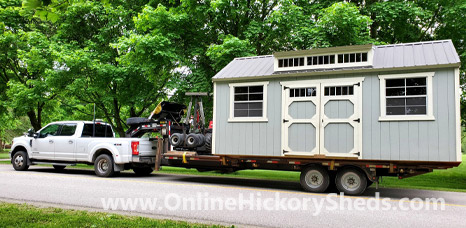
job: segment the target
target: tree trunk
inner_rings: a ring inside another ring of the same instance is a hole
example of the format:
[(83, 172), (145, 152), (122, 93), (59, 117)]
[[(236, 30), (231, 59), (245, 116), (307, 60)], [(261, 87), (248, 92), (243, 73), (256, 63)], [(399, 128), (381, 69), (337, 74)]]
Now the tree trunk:
[[(37, 131), (41, 129), (41, 124), (39, 119), (37, 118), (35, 113), (34, 110), (29, 110), (31, 111), (27, 112), (27, 116), (28, 116), (32, 127), (33, 127), (35, 131)], [(40, 118), (40, 115), (39, 116)]]
[(121, 136), (119, 137), (123, 137), (125, 136), (125, 132), (123, 127), (121, 123), (120, 112), (118, 105), (118, 101), (115, 97), (113, 100), (114, 115), (116, 127), (116, 132)]

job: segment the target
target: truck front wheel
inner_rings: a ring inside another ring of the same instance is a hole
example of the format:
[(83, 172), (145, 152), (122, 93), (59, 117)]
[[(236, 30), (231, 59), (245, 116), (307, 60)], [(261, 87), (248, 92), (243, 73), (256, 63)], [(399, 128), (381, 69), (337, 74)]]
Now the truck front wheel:
[(336, 184), (337, 188), (340, 192), (344, 192), (347, 195), (358, 195), (362, 194), (365, 190), (367, 186), (367, 179), (363, 172), (358, 169), (354, 168), (345, 168), (339, 171), (338, 172), (336, 178)]
[(27, 163), (27, 153), (23, 151), (19, 151), (15, 153), (11, 161), (14, 169), (18, 171), (26, 171), (29, 167)]
[(320, 193), (325, 192), (328, 187), (330, 182), (330, 178), (328, 173), (327, 170), (320, 166), (316, 165), (312, 165), (308, 167), (307, 167), (303, 170), (302, 171), (300, 177), (300, 183), (301, 185), (306, 191)]
[(110, 177), (114, 175), (114, 165), (112, 157), (106, 154), (102, 154), (97, 157), (94, 164), (94, 167), (96, 175), (100, 177)]

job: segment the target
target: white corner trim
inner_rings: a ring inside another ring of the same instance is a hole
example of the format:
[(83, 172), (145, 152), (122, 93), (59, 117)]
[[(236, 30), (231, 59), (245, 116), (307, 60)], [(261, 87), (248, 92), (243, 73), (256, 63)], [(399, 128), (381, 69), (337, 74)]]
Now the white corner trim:
[[(433, 89), (432, 78), (435, 74), (435, 72), (421, 72), (419, 73), (411, 73), (389, 74), (379, 75), (380, 84), (379, 88), (380, 96), (380, 114), (379, 121), (410, 121), (410, 120), (414, 121), (418, 120), (420, 121), (431, 120), (435, 120), (433, 113)], [(386, 79), (409, 78), (415, 78), (418, 77), (427, 77), (427, 115), (386, 115), (386, 98), (385, 93), (386, 83)]]
[[(253, 82), (235, 83), (231, 83), (229, 84), (230, 90), (230, 94), (229, 117), (228, 122), (266, 122), (268, 121), (267, 116), (268, 93), (267, 93), (269, 81), (262, 81), (260, 82)], [(234, 89), (235, 87), (246, 86), (258, 86), (260, 85), (264, 86), (263, 87), (263, 116), (261, 117), (234, 117)]]
[(212, 138), (212, 144), (211, 153), (214, 154), (215, 154), (216, 150), (216, 132), (217, 132), (216, 128), (217, 124), (216, 119), (216, 105), (217, 97), (216, 99), (217, 88), (217, 84), (215, 81), (213, 84), (213, 94), (214, 92), (213, 101), (213, 121)]
[(460, 105), (460, 98), (461, 100), (460, 94), (462, 94), (462, 90), (460, 86), (460, 73), (459, 68), (455, 68), (454, 75), (455, 73), (454, 81), (455, 79), (455, 87), (454, 91), (455, 95), (454, 94), (455, 100), (455, 105), (456, 133), (456, 148), (457, 156), (456, 161), (460, 162), (462, 161), (461, 142), (461, 118), (460, 114), (461, 110)]

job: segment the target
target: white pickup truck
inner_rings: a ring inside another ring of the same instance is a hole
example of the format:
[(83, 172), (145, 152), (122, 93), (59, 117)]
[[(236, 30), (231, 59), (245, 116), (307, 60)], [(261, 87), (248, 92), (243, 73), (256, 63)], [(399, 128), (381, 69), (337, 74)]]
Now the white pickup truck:
[(67, 166), (79, 163), (94, 165), (94, 169), (97, 176), (104, 177), (108, 177), (126, 169), (132, 169), (137, 175), (149, 175), (154, 169), (157, 141), (147, 138), (115, 138), (113, 130), (109, 124), (101, 122), (79, 121), (62, 121), (50, 123), (37, 132), (30, 131), (22, 137), (14, 138), (10, 154), (11, 161), (15, 170), (22, 171), (27, 170), (30, 165), (43, 164), (51, 164), (56, 170), (62, 170)]

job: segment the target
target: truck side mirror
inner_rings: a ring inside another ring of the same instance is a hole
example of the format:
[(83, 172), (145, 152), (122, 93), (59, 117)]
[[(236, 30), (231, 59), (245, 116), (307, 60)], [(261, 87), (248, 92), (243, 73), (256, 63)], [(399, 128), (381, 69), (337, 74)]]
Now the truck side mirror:
[(37, 132), (36, 134), (33, 128), (30, 128), (27, 133), (28, 138), (29, 137), (33, 137), (36, 138), (37, 136)]

